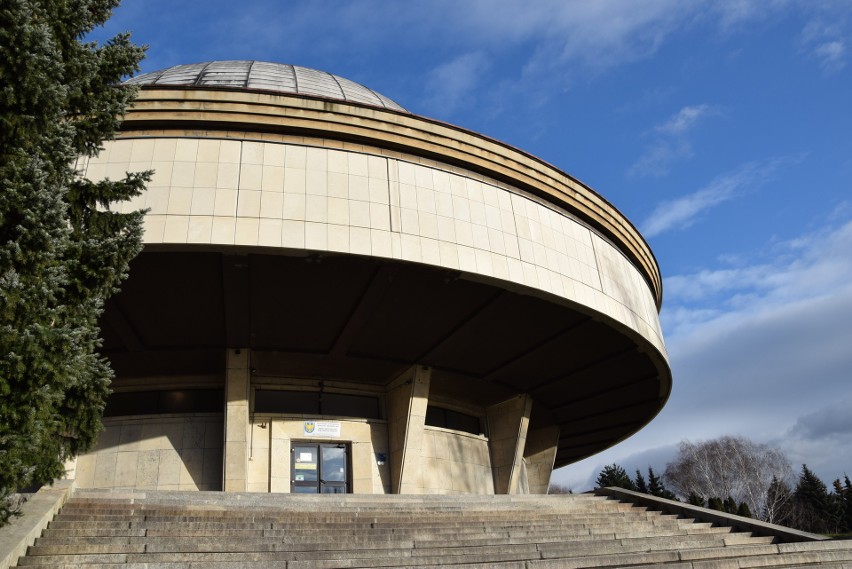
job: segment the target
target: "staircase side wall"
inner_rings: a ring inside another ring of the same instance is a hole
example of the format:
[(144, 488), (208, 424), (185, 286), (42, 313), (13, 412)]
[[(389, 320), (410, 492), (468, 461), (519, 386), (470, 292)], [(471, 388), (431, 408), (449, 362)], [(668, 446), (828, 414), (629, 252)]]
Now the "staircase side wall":
[(421, 458), (421, 468), (420, 493), (427, 494), (494, 494), (493, 478), (491, 474), (491, 462), (488, 449), (488, 439), (481, 435), (476, 435), (434, 427), (426, 426), (424, 430), (424, 442)]

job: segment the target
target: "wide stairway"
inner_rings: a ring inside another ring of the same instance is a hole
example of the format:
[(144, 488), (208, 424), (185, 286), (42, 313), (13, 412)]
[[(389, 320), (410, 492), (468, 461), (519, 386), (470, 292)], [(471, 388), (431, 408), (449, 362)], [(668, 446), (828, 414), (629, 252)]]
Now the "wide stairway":
[(852, 567), (852, 542), (774, 543), (773, 537), (761, 537), (652, 511), (615, 500), (591, 495), (541, 496), (408, 496), (228, 494), (207, 492), (105, 492), (77, 490), (18, 566), (49, 568), (107, 568), (148, 569), (259, 568), (304, 569), (370, 567), (448, 567), (514, 569), (665, 565), (700, 568), (784, 567)]

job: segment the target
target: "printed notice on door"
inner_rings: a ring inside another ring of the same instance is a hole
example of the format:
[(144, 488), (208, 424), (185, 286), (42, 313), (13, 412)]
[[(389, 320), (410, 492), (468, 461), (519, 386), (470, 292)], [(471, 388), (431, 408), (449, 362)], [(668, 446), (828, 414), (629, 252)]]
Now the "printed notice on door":
[(335, 438), (341, 436), (341, 422), (321, 421), (304, 421), (304, 435), (309, 436)]

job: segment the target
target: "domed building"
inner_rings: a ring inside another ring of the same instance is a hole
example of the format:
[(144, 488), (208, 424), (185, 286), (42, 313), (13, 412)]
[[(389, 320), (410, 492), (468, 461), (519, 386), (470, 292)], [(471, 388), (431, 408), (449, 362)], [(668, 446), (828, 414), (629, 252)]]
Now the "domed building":
[(661, 410), (671, 390), (671, 377), (658, 317), (662, 291), (659, 269), (646, 241), (619, 211), (589, 187), (530, 154), (466, 129), (410, 113), (389, 98), (341, 77), (302, 67), (254, 61), (221, 61), (172, 67), (131, 79), (141, 90), (118, 135), (97, 157), (77, 165), (90, 180), (122, 177), (126, 171), (155, 170), (145, 194), (120, 206), (124, 212), (146, 207), (144, 246), (121, 292), (109, 301), (102, 320), (103, 348), (116, 373), (98, 446), (75, 461), (77, 487), (315, 493), (546, 493), (552, 470), (602, 451), (638, 431)]

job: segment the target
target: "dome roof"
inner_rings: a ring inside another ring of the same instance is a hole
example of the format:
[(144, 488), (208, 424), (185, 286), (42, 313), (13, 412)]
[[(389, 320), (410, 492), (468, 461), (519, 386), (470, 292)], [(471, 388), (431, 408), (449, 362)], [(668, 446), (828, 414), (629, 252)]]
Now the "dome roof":
[(398, 111), (408, 112), (404, 108), (392, 100), (362, 85), (339, 76), (309, 68), (285, 64), (247, 60), (218, 61), (179, 65), (137, 76), (125, 81), (129, 84), (163, 86), (173, 85), (227, 87), (273, 91), (284, 93), (328, 98), (370, 105)]

